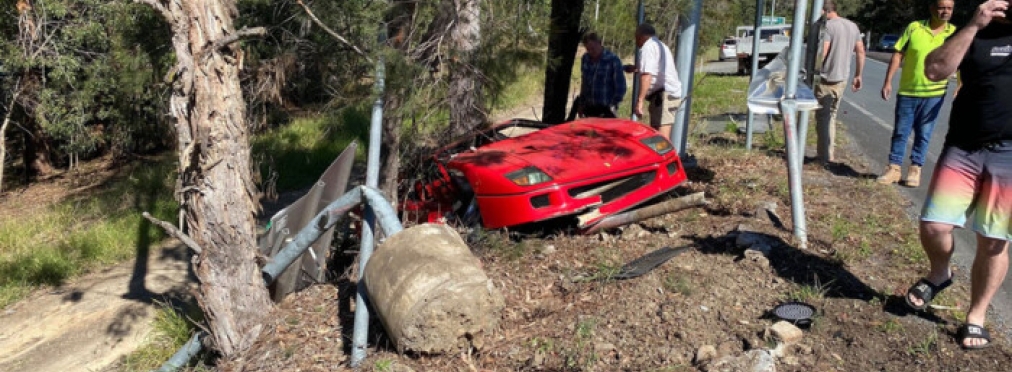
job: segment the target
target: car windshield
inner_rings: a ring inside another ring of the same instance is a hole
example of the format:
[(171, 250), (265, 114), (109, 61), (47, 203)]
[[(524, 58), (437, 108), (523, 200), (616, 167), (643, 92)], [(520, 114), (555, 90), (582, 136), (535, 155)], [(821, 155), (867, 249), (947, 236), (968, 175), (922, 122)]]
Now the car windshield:
[(898, 40), (899, 36), (897, 35), (886, 35), (882, 37), (882, 41), (885, 42), (894, 42)]
[(736, 40), (730, 39), (724, 41), (724, 45), (736, 45)]

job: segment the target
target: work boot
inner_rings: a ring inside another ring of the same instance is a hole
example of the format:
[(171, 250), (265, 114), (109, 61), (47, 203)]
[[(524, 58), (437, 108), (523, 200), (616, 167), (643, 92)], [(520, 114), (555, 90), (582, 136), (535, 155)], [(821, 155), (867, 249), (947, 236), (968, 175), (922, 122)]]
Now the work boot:
[[(897, 183), (901, 178), (902, 173), (900, 165), (890, 164), (887, 169), (886, 172), (877, 178), (877, 182), (881, 184), (890, 184)], [(919, 169), (918, 172), (919, 175)]]
[(904, 181), (904, 184), (909, 187), (918, 187), (920, 183), (921, 175), (921, 166), (911, 165), (909, 169), (906, 177)]

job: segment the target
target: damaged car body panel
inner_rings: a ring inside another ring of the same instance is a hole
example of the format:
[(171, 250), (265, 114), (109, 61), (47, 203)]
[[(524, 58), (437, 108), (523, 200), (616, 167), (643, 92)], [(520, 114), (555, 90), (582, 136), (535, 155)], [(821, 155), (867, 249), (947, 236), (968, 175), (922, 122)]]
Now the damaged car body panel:
[(478, 215), (485, 228), (498, 228), (526, 224), (571, 215), (577, 217), (581, 228), (590, 226), (606, 216), (629, 209), (668, 191), (685, 181), (686, 175), (677, 154), (670, 142), (653, 129), (630, 120), (589, 118), (553, 126), (534, 121), (514, 120), (494, 127), (446, 147), (433, 156), (434, 163), (410, 192), (403, 209), (429, 222), (445, 220), (448, 214), (464, 220)]

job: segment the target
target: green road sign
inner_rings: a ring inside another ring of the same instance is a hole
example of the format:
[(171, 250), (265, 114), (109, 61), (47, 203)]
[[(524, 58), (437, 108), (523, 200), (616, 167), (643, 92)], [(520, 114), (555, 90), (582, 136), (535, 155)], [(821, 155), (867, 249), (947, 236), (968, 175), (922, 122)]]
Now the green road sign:
[(786, 20), (785, 17), (779, 17), (763, 16), (762, 19), (762, 24), (765, 25), (781, 25), (786, 24)]

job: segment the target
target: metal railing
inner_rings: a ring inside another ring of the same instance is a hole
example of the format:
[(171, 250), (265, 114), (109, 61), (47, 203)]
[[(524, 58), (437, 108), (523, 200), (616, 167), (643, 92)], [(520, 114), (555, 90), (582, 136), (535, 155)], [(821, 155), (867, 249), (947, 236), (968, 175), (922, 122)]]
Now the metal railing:
[[(296, 234), (292, 240), (267, 264), (261, 270), (265, 283), (269, 285), (290, 265), (327, 231), (339, 222), (350, 211), (360, 205), (366, 205), (373, 210), (380, 229), (387, 237), (404, 230), (390, 202), (376, 189), (368, 186), (360, 186), (351, 190), (330, 204), (314, 217), (308, 225)], [(196, 334), (157, 371), (174, 371), (180, 368), (202, 349), (201, 339), (207, 335), (202, 331)], [(368, 315), (365, 303), (357, 303), (356, 314), (360, 311)], [(361, 329), (356, 323), (355, 338), (367, 332), (367, 328)], [(361, 300), (365, 301), (364, 292), (360, 292)], [(364, 272), (364, 263), (361, 263), (360, 272)], [(353, 365), (358, 361), (353, 360)]]

